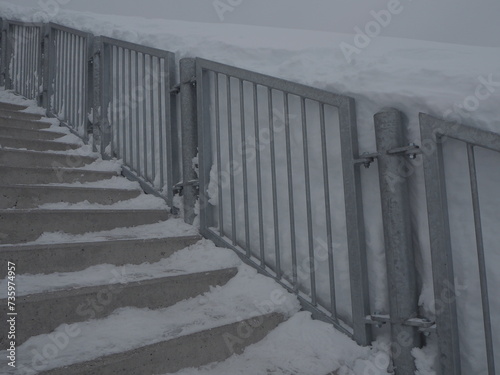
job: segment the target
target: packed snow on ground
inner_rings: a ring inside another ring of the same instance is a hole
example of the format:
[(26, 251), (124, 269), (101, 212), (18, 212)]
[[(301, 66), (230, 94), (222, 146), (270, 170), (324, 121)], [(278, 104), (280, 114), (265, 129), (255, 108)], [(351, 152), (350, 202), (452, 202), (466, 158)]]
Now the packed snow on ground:
[[(0, 12), (6, 18), (30, 21), (51, 21), (93, 33), (169, 50), (176, 53), (177, 58), (197, 56), (314, 86), (328, 91), (353, 97), (356, 101), (360, 153), (376, 151), (372, 116), (384, 107), (396, 107), (405, 113), (409, 139), (420, 145), (418, 113), (422, 111), (441, 118), (459, 121), (478, 128), (499, 132), (498, 104), (500, 99), (500, 49), (445, 44), (381, 37), (372, 38), (368, 46), (347, 58), (341, 49), (342, 42), (354, 45), (354, 36), (330, 33), (245, 26), (205, 24), (78, 13), (61, 10), (53, 16), (3, 3)], [(445, 146), (446, 177), (449, 190), (450, 223), (453, 236), (459, 318), (464, 373), (485, 374), (484, 345), (476, 252), (465, 146), (450, 140)], [(369, 170), (362, 170), (364, 208), (372, 311), (388, 312), (388, 301), (377, 167), (375, 163)], [(500, 214), (498, 196), (500, 155), (479, 149), (477, 155), (488, 272), (489, 287), (500, 284), (500, 254), (498, 250)], [(419, 302), (424, 315), (432, 319), (437, 310), (433, 294), (424, 182), (420, 156), (410, 164), (415, 169), (408, 178), (413, 210), (412, 225), (419, 279), (422, 289)], [(350, 317), (350, 302), (342, 183), (332, 180), (332, 208), (334, 225), (337, 304), (343, 317), (348, 321)], [(314, 231), (324, 237), (324, 197), (321, 191), (322, 179), (317, 180), (322, 165), (318, 145), (319, 133), (311, 128), (311, 160), (313, 181), (321, 181), (312, 187)], [(286, 189), (280, 189), (280, 230), (284, 266), (290, 262), (287, 199)], [(428, 347), (414, 351), (421, 375), (433, 374), (432, 363), (435, 353), (431, 335)], [(307, 246), (302, 246), (307, 232), (303, 215), (298, 215), (296, 228), (299, 247), (299, 262), (307, 258)], [(265, 209), (265, 249), (273, 262), (272, 211)], [(318, 269), (318, 294), (328, 303), (328, 281), (323, 271), (324, 263)], [(301, 159), (302, 137), (300, 127), (294, 127), (291, 134), (294, 156)], [(329, 125), (333, 130), (328, 139), (334, 161), (338, 156), (339, 144), (335, 135), (336, 121), (332, 120)], [(237, 224), (240, 229), (243, 220), (241, 184), (239, 176), (236, 180), (237, 194)], [(491, 293), (490, 300), (493, 322), (500, 322), (500, 298)], [(287, 181), (281, 142), (278, 146), (278, 181)], [(256, 208), (253, 204), (250, 211), (252, 245), (260, 239), (255, 224)], [(294, 182), (295, 196), (303, 196), (304, 182), (302, 177)], [(500, 325), (494, 323), (495, 348), (500, 348)], [(271, 207), (272, 197), (264, 187), (264, 207)], [(215, 205), (218, 186), (212, 182), (211, 197)], [(337, 176), (341, 171), (338, 166), (330, 165), (330, 175)], [(263, 151), (263, 164), (268, 168), (269, 149)], [(303, 166), (293, 166), (296, 176), (303, 176)], [(298, 202), (295, 213), (305, 212), (303, 203)], [(255, 190), (250, 188), (250, 198), (255, 202)], [(283, 116), (278, 109), (276, 116), (281, 122)], [(292, 117), (291, 122), (300, 123), (300, 118)], [(327, 115), (335, 119), (335, 112)], [(302, 286), (307, 289), (307, 278)], [(239, 231), (238, 238), (246, 233)]]

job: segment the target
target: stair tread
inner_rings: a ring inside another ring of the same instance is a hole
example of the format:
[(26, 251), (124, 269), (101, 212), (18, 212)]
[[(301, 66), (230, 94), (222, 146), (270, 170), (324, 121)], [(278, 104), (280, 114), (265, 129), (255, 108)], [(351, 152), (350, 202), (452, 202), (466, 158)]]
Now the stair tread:
[(165, 236), (156, 236), (153, 238), (144, 238), (140, 237), (134, 238), (113, 238), (102, 241), (103, 240), (97, 240), (92, 242), (86, 241), (73, 241), (69, 242), (33, 244), (27, 243), (12, 245), (0, 245), (0, 253), (3, 251), (14, 251), (18, 252), (35, 250), (39, 251), (52, 250), (58, 248), (79, 247), (84, 245), (117, 243), (130, 243), (139, 241), (140, 242), (146, 241), (159, 242), (171, 239), (178, 239), (182, 238), (189, 239), (195, 239), (199, 240), (202, 238), (198, 235), (181, 235), (183, 234), (173, 235), (169, 234)]
[(31, 142), (36, 142), (45, 144), (50, 145), (54, 144), (61, 145), (76, 146), (80, 147), (83, 145), (80, 143), (63, 142), (56, 139), (57, 140), (29, 140), (18, 138), (14, 136), (4, 135), (0, 135), (0, 145), (2, 139), (8, 139), (24, 141)]
[(5, 169), (18, 170), (20, 169), (30, 171), (47, 171), (60, 170), (72, 172), (90, 172), (106, 174), (110, 174), (119, 175), (119, 172), (115, 170), (91, 170), (88, 166), (81, 168), (59, 167), (61, 166), (49, 167), (31, 167), (27, 166), (21, 168), (9, 166), (0, 166), (0, 169)]
[(110, 240), (129, 239), (141, 239), (162, 238), (167, 234), (170, 236), (175, 236), (198, 235), (197, 229), (185, 223), (182, 219), (174, 218), (170, 218), (161, 222), (150, 224), (137, 225), (133, 227), (121, 227), (108, 230), (89, 232), (82, 234), (75, 234), (59, 232), (47, 232), (43, 234), (37, 239), (32, 241), (28, 241), (24, 243), (6, 244), (0, 244), (0, 250), (5, 247), (16, 246), (21, 246), (57, 244), (77, 242), (97, 242)]
[(0, 189), (5, 188), (11, 188), (29, 190), (44, 190), (48, 189), (53, 190), (71, 190), (94, 191), (106, 191), (108, 190), (118, 192), (123, 191), (127, 192), (131, 190), (141, 190), (139, 189), (130, 189), (115, 187), (97, 187), (81, 185), (77, 185), (73, 186), (69, 185), (40, 184), (16, 184), (8, 185), (0, 184)]
[[(209, 292), (163, 309), (155, 310), (127, 307), (116, 310), (112, 315), (102, 319), (78, 323), (69, 327), (65, 325), (58, 327), (55, 332), (61, 333), (70, 330), (75, 330), (79, 333), (70, 339), (63, 353), (47, 362), (45, 369), (55, 368), (83, 362), (169, 340), (248, 319), (271, 313), (281, 314), (287, 318), (299, 310), (299, 305), (295, 297), (281, 288), (281, 302), (260, 307), (258, 303), (269, 300), (271, 294), (277, 292), (277, 286), (272, 280), (258, 274), (247, 266), (241, 266), (239, 273), (224, 286), (215, 288)], [(50, 337), (47, 335), (39, 335), (32, 338), (17, 348), (20, 365), (29, 365), (32, 360), (32, 353), (37, 347), (40, 351)]]
[[(117, 282), (126, 283), (171, 276), (210, 271), (237, 266), (241, 262), (236, 254), (226, 249), (219, 248), (203, 239), (197, 243), (175, 253), (169, 257), (154, 263), (146, 263), (135, 265), (116, 266), (109, 264), (104, 264), (93, 266), (81, 271), (60, 273), (31, 275), (16, 275), (18, 286), (16, 293), (17, 297), (35, 294), (90, 287), (111, 285)], [(0, 283), (0, 298), (5, 298), (7, 287), (2, 287), (7, 284), (8, 279), (2, 279)]]
[[(57, 135), (63, 136), (69, 134), (67, 130), (61, 127), (57, 126), (52, 126), (52, 123), (42, 122), (42, 124), (50, 124), (51, 126), (46, 128), (32, 129), (20, 128), (15, 126), (2, 124), (0, 121), (0, 127), (6, 129), (6, 131), (12, 130), (13, 131), (19, 130), (23, 132), (32, 133), (53, 133)], [(40, 121), (35, 121), (33, 122), (37, 123)], [(19, 120), (22, 121), (24, 120)]]

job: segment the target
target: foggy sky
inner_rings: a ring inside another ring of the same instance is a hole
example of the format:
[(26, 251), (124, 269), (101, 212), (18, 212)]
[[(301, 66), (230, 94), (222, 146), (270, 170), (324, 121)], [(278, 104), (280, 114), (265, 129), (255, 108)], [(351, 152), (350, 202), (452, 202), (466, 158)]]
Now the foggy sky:
[[(378, 12), (387, 8), (390, 2), (399, 2), (404, 11), (394, 16), (381, 35), (472, 45), (500, 47), (500, 0), (479, 0), (475, 2), (467, 0), (244, 0), (8, 0), (8, 2), (40, 9), (57, 1), (63, 9), (109, 14), (219, 23), (230, 23), (350, 33), (354, 33), (354, 27), (364, 28), (367, 23), (373, 19), (372, 11)], [(222, 22), (214, 7), (216, 1), (234, 6), (229, 5), (231, 11), (225, 11)]]

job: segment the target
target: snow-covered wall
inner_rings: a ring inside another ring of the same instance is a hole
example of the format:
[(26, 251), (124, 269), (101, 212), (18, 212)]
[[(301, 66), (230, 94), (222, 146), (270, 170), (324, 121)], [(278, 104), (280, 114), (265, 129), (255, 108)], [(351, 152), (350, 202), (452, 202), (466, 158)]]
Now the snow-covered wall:
[[(231, 25), (192, 23), (177, 21), (155, 20), (61, 11), (50, 16), (51, 21), (86, 31), (172, 51), (178, 57), (202, 57), (302, 83), (356, 98), (360, 153), (376, 151), (372, 116), (382, 108), (393, 107), (405, 112), (410, 139), (420, 145), (418, 113), (423, 112), (445, 119), (459, 120), (465, 124), (500, 133), (500, 119), (498, 105), (500, 98), (500, 49), (447, 44), (381, 37), (376, 33), (348, 36), (332, 33)], [(484, 373), (484, 349), (476, 255), (465, 146), (450, 140), (445, 151), (451, 223), (458, 284), (460, 288), (459, 303), (461, 333), (463, 337), (464, 373)], [(372, 309), (387, 312), (387, 295), (383, 236), (376, 166), (362, 171), (370, 273)], [(500, 185), (500, 155), (482, 150), (477, 154), (483, 210), (489, 283), (493, 288), (500, 283), (500, 250), (499, 245), (500, 203), (497, 192)], [(433, 297), (425, 192), (421, 159), (417, 158), (413, 163), (414, 168), (407, 177), (411, 187), (413, 213), (414, 241), (417, 252), (417, 264), (422, 291), (420, 301), (423, 312), (433, 315), (436, 304)], [(31, 21), (46, 21), (47, 15), (37, 14), (38, 9), (28, 10), (4, 3), (0, 7), (1, 17)], [(494, 322), (496, 353), (500, 353), (500, 298), (492, 294), (490, 303)]]

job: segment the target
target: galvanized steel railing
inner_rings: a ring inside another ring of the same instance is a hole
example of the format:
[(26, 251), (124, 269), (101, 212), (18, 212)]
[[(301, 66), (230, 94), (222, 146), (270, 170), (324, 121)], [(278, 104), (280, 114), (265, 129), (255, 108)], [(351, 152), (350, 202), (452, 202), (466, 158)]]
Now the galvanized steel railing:
[[(488, 285), (487, 268), (487, 257), (494, 255), (495, 248), (485, 246), (482, 210), (487, 209), (481, 202), (476, 157), (477, 149), (485, 149), (500, 153), (500, 134), (495, 133), (441, 120), (425, 114), (420, 114), (421, 135), (424, 143), (432, 146), (428, 152), (424, 152), (424, 167), (428, 209), (435, 297), (440, 311), (436, 313), (437, 331), (441, 354), (439, 359), (443, 374), (462, 374), (459, 329), (457, 311), (457, 300), (459, 296), (455, 289), (455, 273), (454, 268), (447, 192), (451, 188), (446, 186), (443, 150), (446, 139), (452, 139), (462, 142), (466, 147), (468, 165), (466, 169), (469, 176), (476, 249), (479, 281), (487, 365), (485, 369), (489, 375), (495, 375), (495, 357), (500, 349), (494, 345), (500, 345), (500, 337), (493, 334), (490, 300), (492, 285)], [(474, 272), (473, 263), (468, 273)]]
[(43, 24), (35, 23), (26, 23), (3, 20), (2, 31), (2, 62), (3, 68), (2, 75), (7, 89), (11, 89), (26, 97), (26, 98), (40, 100), (42, 93), (41, 85), (42, 83), (42, 54)]
[(91, 102), (89, 95), (90, 80), (89, 62), (92, 51), (92, 35), (88, 33), (51, 23), (47, 25), (46, 44), (46, 83), (45, 87), (47, 98), (46, 107), (49, 116), (56, 117), (73, 131), (83, 138), (87, 139)]
[(145, 186), (161, 192), (167, 199), (168, 204), (172, 204), (173, 196), (173, 186), (178, 182), (179, 174), (177, 143), (176, 102), (175, 93), (171, 90), (175, 81), (175, 58), (173, 53), (101, 36), (96, 46), (99, 61), (94, 68), (99, 69), (100, 83), (97, 92), (100, 99), (96, 112), (100, 112), (98, 125), (101, 136), (101, 150), (104, 155), (123, 159), (128, 176), (143, 182)]
[[(163, 196), (172, 207), (174, 194), (182, 191), (186, 221), (191, 223), (199, 208), (201, 233), (219, 245), (233, 249), (248, 263), (298, 295), (303, 305), (317, 317), (330, 322), (361, 344), (368, 345), (371, 339), (371, 325), (390, 324), (397, 374), (411, 374), (416, 371), (411, 348), (420, 345), (420, 332), (437, 332), (441, 356), (442, 374), (461, 374), (461, 362), (456, 299), (443, 302), (435, 323), (419, 317), (417, 280), (412, 245), (410, 199), (407, 176), (401, 177), (399, 167), (403, 158), (423, 152), (436, 301), (453, 292), (454, 273), (444, 172), (442, 140), (446, 136), (464, 142), (467, 146), (471, 199), (477, 249), (488, 375), (495, 374), (495, 341), (487, 281), (486, 259), (475, 147), (500, 152), (500, 135), (450, 123), (421, 114), (422, 150), (407, 144), (401, 112), (394, 110), (385, 111), (374, 116), (378, 151), (358, 156), (354, 99), (204, 59), (183, 59), (180, 63), (180, 85), (175, 85), (175, 56), (169, 52), (105, 37), (99, 37), (55, 24), (43, 25), (2, 20), (1, 71), (6, 87), (45, 106), (49, 115), (55, 116), (84, 139), (91, 133), (95, 145), (104, 157), (117, 157), (124, 161), (124, 175), (140, 181), (145, 190)], [(368, 166), (378, 159), (389, 291), (389, 313), (372, 313), (370, 305), (359, 165)], [(177, 97), (180, 92), (182, 149), (178, 149)], [(183, 176), (180, 184), (180, 160), (182, 151)]]
[(337, 328), (355, 337), (359, 343), (369, 344), (369, 334), (365, 319), (369, 314), (367, 280), (359, 175), (352, 158), (357, 154), (354, 99), (204, 59), (196, 59), (198, 107), (200, 182), (200, 229), (203, 235), (244, 255), (244, 259), (298, 295), (304, 305), (323, 319), (331, 321)]

